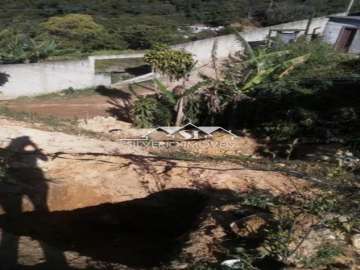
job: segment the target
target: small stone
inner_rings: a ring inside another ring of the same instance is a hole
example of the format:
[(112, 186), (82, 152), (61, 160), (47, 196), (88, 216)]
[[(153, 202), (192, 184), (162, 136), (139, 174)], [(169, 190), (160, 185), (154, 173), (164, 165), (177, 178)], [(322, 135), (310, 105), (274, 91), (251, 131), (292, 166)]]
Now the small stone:
[(239, 259), (234, 259), (232, 260), (227, 260), (222, 262), (221, 265), (221, 266), (232, 269), (242, 269), (241, 260)]
[(177, 261), (175, 261), (171, 263), (171, 268), (174, 269), (180, 270), (183, 269), (188, 269), (189, 267), (190, 266), (186, 263), (182, 263)]
[(241, 237), (246, 237), (255, 236), (259, 234), (261, 229), (268, 223), (268, 219), (269, 219), (268, 215), (264, 213), (259, 213), (261, 214), (255, 214), (245, 217), (234, 222), (230, 224), (232, 231)]
[(351, 239), (353, 247), (357, 250), (360, 251), (360, 234), (356, 234), (354, 235), (353, 235)]

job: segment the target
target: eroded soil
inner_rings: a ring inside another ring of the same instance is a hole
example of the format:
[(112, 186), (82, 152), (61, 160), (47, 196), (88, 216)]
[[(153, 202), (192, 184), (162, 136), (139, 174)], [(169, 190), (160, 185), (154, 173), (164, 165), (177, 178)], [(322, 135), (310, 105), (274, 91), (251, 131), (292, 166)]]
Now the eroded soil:
[(307, 181), (278, 172), (250, 169), (227, 161), (182, 161), (170, 158), (160, 158), (146, 151), (116, 142), (102, 141), (55, 132), (50, 132), (24, 127), (19, 122), (2, 128), (0, 135), (2, 152), (6, 157), (5, 171), (7, 178), (0, 183), (0, 225), (2, 229), (0, 249), (0, 256), (4, 269), (102, 269), (149, 268), (162, 265), (172, 265), (175, 258), (181, 257), (196, 260), (215, 260), (218, 253), (216, 246), (226, 235), (224, 229), (212, 213), (235, 195), (255, 187), (277, 194), (289, 193), (308, 186)]

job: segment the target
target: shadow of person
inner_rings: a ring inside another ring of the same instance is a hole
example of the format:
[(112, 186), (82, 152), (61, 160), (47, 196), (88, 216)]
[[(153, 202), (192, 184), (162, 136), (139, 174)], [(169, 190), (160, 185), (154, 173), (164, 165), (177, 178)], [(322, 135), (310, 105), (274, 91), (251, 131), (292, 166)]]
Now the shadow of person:
[(119, 264), (134, 269), (151, 269), (171, 262), (187, 244), (191, 232), (197, 228), (201, 220), (201, 214), (209, 201), (206, 193), (190, 189), (170, 189), (154, 193), (144, 198), (130, 200), (113, 204), (109, 203), (67, 211), (56, 211), (47, 213), (37, 212), (25, 213), (15, 221), (10, 219), (5, 215), (0, 215), (0, 227), (14, 234), (27, 236), (44, 242), (59, 249), (73, 251), (94, 261), (106, 264)]
[[(38, 165), (38, 160), (46, 161), (49, 159), (27, 135), (13, 139), (5, 149), (0, 152), (3, 160), (2, 164), (3, 176), (0, 182), (0, 207), (11, 219), (16, 220), (23, 212), (23, 203), (26, 198), (30, 202), (35, 212), (49, 212), (47, 204), (48, 188), (48, 182), (42, 170)], [(19, 236), (9, 234), (3, 231), (0, 244), (0, 260), (2, 269), (16, 269), (18, 252)], [(43, 251), (46, 259), (57, 260), (61, 264), (67, 264), (63, 254), (55, 254), (47, 252), (47, 248), (43, 247)]]

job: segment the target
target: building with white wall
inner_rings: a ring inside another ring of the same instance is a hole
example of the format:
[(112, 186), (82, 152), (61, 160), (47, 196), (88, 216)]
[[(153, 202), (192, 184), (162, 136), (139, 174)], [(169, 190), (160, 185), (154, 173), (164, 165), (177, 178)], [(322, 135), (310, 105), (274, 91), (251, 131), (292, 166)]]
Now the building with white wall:
[(323, 37), (324, 41), (328, 43), (333, 45), (337, 50), (346, 52), (360, 54), (360, 16), (334, 16), (329, 18), (329, 22), (327, 24), (325, 28)]

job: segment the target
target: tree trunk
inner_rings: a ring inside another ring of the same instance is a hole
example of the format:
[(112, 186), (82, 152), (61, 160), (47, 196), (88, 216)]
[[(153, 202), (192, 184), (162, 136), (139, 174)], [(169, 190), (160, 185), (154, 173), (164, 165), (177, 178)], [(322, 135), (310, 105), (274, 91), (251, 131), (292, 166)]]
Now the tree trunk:
[(178, 102), (177, 107), (177, 116), (175, 125), (177, 126), (181, 126), (183, 122), (185, 114), (184, 115), (184, 110), (185, 98), (187, 98), (183, 96), (186, 90), (186, 86), (187, 78), (184, 78), (182, 82), (182, 88), (180, 93), (178, 94), (181, 95), (181, 96)]
[(184, 114), (184, 97), (181, 97), (179, 101), (178, 100), (177, 111), (177, 116), (175, 125), (177, 126), (181, 126), (182, 122), (183, 122)]

